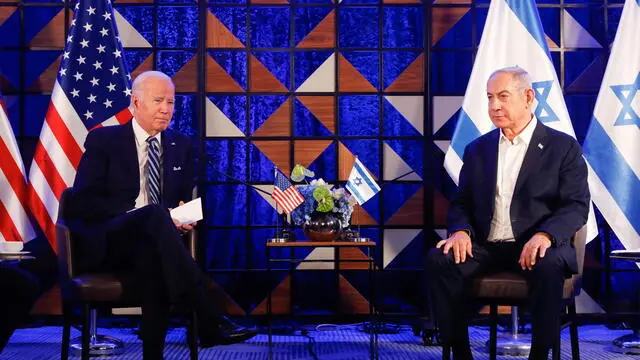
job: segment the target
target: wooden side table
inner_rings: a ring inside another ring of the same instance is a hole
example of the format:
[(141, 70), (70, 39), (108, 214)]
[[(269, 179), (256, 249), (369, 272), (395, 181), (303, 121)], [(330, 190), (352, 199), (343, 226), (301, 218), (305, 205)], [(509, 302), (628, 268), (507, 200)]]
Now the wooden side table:
[[(342, 262), (359, 263), (367, 263), (367, 267), (369, 287), (369, 298), (370, 342), (369, 347), (370, 359), (378, 359), (378, 321), (376, 308), (377, 300), (377, 271), (373, 254), (375, 249), (376, 243), (371, 241), (367, 242), (347, 242), (343, 241), (327, 242), (297, 241), (290, 242), (266, 242), (267, 269), (267, 277), (271, 279), (272, 264), (277, 263), (288, 263), (290, 275), (294, 272), (297, 264), (308, 262), (331, 262), (335, 265), (333, 270), (339, 279), (340, 263)], [(334, 255), (333, 259), (295, 259), (294, 252), (296, 248), (334, 248)], [(273, 360), (272, 323), (272, 292), (269, 290), (267, 300), (267, 309), (269, 360)], [(349, 248), (365, 248), (366, 259), (340, 259), (340, 250)], [(276, 258), (272, 257), (272, 250), (281, 248), (289, 249), (289, 258)]]

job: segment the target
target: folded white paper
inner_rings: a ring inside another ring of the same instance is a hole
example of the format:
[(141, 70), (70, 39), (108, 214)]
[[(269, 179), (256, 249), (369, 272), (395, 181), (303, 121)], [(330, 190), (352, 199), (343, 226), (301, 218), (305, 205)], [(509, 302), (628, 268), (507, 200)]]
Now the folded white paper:
[(203, 219), (202, 206), (201, 202), (201, 198), (197, 198), (171, 210), (170, 214), (172, 218), (181, 224), (191, 224)]

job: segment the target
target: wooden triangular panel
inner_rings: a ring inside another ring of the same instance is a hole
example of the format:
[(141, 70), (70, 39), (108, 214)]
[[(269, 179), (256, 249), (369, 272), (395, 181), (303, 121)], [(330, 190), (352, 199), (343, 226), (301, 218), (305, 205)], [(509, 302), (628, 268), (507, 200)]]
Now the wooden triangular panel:
[(434, 7), (432, 10), (432, 37), (431, 46), (435, 45), (470, 9), (469, 7)]
[(296, 140), (294, 144), (294, 162), (308, 168), (326, 149), (332, 142), (332, 140)]
[(279, 170), (286, 174), (290, 174), (290, 160), (289, 141), (285, 140), (253, 140), (253, 144), (268, 158), (277, 166)]
[(175, 92), (197, 92), (198, 76), (198, 55), (194, 55), (172, 78), (175, 85)]
[[(288, 275), (272, 292), (272, 314), (289, 314), (291, 307), (291, 277)], [(266, 309), (268, 297), (264, 297), (266, 298), (252, 311), (252, 315), (262, 315), (266, 314)]]
[[(27, 91), (47, 92), (51, 92), (55, 84), (61, 61), (63, 55), (60, 55), (46, 70), (42, 72), (34, 82), (28, 86)], [(65, 76), (71, 76), (69, 73)]]
[(351, 151), (343, 144), (339, 142), (339, 167), (338, 176), (340, 181), (344, 181), (348, 180), (351, 170), (355, 162), (355, 157)]
[(450, 204), (449, 200), (440, 192), (436, 190), (433, 191), (434, 201), (434, 227), (446, 227), (447, 223), (446, 219)]
[(0, 7), (0, 24), (3, 24), (8, 18), (12, 16), (15, 11), (17, 10), (17, 7), (9, 6), (4, 6)]
[(297, 99), (330, 131), (335, 134), (335, 96), (297, 96)]
[(29, 47), (33, 49), (42, 48), (63, 48), (65, 45), (64, 29), (65, 11), (61, 10), (58, 14), (56, 14), (48, 24), (33, 38), (29, 44)]
[(207, 92), (244, 92), (244, 89), (211, 57), (207, 55), (207, 64), (206, 62), (207, 70), (207, 83), (206, 88)]
[(305, 36), (305, 38), (295, 47), (300, 48), (331, 48), (335, 47), (335, 13), (332, 9), (321, 22), (317, 24), (311, 32)]
[(340, 306), (340, 311), (345, 314), (369, 314), (369, 302), (344, 276), (340, 275), (339, 282)]
[(549, 36), (545, 34), (545, 38), (548, 46), (550, 48), (559, 48), (558, 44), (555, 43)]
[(208, 11), (207, 16), (207, 48), (244, 48), (245, 46), (214, 14)]
[(421, 4), (421, 1), (419, 0), (383, 0), (383, 3), (388, 4)]
[(250, 0), (251, 4), (289, 4), (289, 1), (287, 0)]
[(402, 206), (386, 223), (386, 225), (424, 225), (424, 187), (420, 187)]
[[(366, 255), (361, 249), (355, 248), (339, 248), (340, 256), (340, 270), (366, 270), (369, 268), (369, 264), (364, 261), (368, 259)], [(354, 262), (353, 260), (358, 260), (358, 262)]]
[(291, 123), (290, 116), (291, 99), (289, 97), (260, 127), (254, 132), (252, 136), (256, 137), (279, 136), (289, 136)]
[(0, 74), (0, 90), (3, 92), (16, 91), (15, 87), (13, 85), (4, 75)]
[(400, 92), (423, 91), (424, 87), (423, 69), (424, 63), (424, 53), (421, 53), (405, 70), (385, 91), (388, 92)]
[(369, 81), (346, 59), (340, 53), (339, 58), (339, 91), (344, 92), (375, 92), (377, 91)]
[(351, 222), (350, 220), (351, 225), (378, 225), (377, 221), (363, 208), (357, 203), (354, 206), (354, 210), (351, 217)]
[(225, 290), (212, 280), (210, 281), (204, 280), (205, 288), (205, 296), (220, 313), (226, 314), (234, 316), (241, 316), (247, 313), (229, 296)]
[(264, 65), (261, 61), (257, 59), (253, 54), (249, 55), (251, 71), (250, 90), (258, 92), (287, 92), (288, 90)]
[(131, 73), (132, 80), (133, 79), (134, 79), (141, 73), (146, 71), (153, 70), (153, 58), (152, 54), (149, 54), (145, 60), (134, 69)]

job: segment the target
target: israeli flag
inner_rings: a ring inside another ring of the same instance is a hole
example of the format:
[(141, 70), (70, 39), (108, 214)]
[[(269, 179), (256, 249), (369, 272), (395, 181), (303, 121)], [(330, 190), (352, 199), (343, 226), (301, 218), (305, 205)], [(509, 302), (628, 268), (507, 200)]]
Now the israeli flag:
[[(486, 85), (489, 77), (496, 69), (513, 66), (518, 66), (526, 70), (531, 77), (535, 94), (534, 113), (538, 120), (550, 127), (568, 134), (576, 138), (564, 100), (561, 87), (552, 63), (546, 39), (534, 0), (492, 0), (489, 9), (483, 33), (454, 134), (449, 148), (445, 156), (444, 166), (452, 179), (458, 184), (464, 150), (468, 143), (495, 128), (488, 115), (488, 103), (486, 95)], [(592, 240), (597, 234), (597, 226), (591, 210), (586, 230), (587, 239)]]
[(623, 245), (627, 249), (640, 249), (640, 116), (640, 44), (638, 36), (640, 32), (640, 0), (626, 0), (606, 70), (594, 110), (594, 114), (584, 142), (584, 152), (589, 164), (589, 177), (591, 196), (596, 205)]
[(347, 190), (354, 196), (358, 204), (362, 205), (380, 191), (380, 187), (362, 164), (358, 158), (356, 158), (348, 179), (346, 186)]

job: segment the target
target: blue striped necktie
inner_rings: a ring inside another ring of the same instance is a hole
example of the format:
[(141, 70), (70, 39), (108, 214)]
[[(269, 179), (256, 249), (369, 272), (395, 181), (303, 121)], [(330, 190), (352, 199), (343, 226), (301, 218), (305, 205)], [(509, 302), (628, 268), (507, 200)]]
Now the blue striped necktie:
[(159, 142), (155, 137), (151, 137), (147, 138), (148, 147), (148, 159), (147, 174), (148, 186), (149, 204), (160, 204), (161, 195), (160, 178), (160, 165)]

